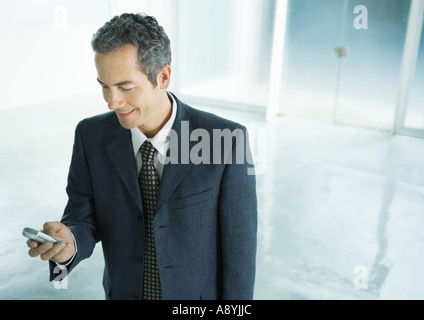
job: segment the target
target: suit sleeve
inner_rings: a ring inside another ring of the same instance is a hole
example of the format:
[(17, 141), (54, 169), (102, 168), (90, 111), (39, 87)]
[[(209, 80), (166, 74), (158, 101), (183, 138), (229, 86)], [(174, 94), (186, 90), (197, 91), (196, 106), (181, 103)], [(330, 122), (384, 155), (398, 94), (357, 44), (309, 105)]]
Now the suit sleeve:
[(253, 293), (255, 277), (257, 237), (257, 207), (256, 182), (247, 132), (246, 128), (241, 127), (233, 140), (232, 149), (228, 158), (221, 186), (219, 204), (219, 212), (221, 236), (222, 267), (221, 299), (226, 300), (248, 300), (253, 299)]
[[(68, 195), (68, 202), (65, 208), (61, 221), (64, 224), (69, 227), (73, 234), (78, 250), (72, 262), (67, 267), (68, 275), (77, 264), (91, 255), (97, 241), (94, 197), (89, 168), (84, 147), (81, 131), (83, 130), (83, 121), (76, 127), (73, 150), (66, 191)], [(55, 278), (56, 264), (50, 262), (50, 282)]]

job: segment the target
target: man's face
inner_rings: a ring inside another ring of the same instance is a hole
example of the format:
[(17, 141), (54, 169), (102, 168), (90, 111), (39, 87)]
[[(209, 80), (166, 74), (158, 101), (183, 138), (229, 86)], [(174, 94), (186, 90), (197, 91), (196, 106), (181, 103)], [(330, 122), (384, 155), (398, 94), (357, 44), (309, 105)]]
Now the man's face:
[(109, 109), (115, 111), (120, 123), (124, 128), (129, 129), (139, 127), (141, 131), (148, 132), (154, 130), (162, 123), (167, 111), (163, 101), (164, 86), (161, 76), (161, 72), (158, 76), (158, 85), (154, 88), (148, 78), (139, 68), (137, 62), (137, 47), (130, 45), (125, 45), (118, 49), (109, 53), (96, 53), (95, 60), (98, 76), (98, 82), (102, 85), (103, 96), (108, 105)]

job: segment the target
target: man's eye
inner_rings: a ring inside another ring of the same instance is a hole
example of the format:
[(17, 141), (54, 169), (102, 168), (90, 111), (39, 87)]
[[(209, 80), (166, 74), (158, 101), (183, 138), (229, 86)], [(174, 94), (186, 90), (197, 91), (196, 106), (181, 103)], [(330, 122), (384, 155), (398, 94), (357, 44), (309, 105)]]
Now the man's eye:
[(128, 92), (134, 89), (135, 88), (125, 88), (121, 87), (121, 90), (127, 92)]

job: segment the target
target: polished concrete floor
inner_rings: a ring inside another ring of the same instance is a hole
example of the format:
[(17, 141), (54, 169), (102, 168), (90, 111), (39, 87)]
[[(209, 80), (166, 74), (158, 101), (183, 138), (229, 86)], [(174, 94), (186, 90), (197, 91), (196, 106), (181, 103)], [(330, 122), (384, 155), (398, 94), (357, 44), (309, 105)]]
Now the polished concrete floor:
[[(250, 130), (254, 156), (258, 166), (257, 185), (259, 208), (259, 220), (257, 270), (255, 299), (424, 299), (424, 140), (398, 136), (392, 137), (389, 133), (283, 117), (268, 124), (258, 117), (227, 110), (208, 108), (213, 112), (246, 124)], [(97, 246), (92, 257), (79, 265), (59, 290), (48, 282), (48, 269), (45, 262), (27, 257), (27, 247), (20, 231), (27, 226), (40, 228), (45, 221), (60, 219), (66, 200), (65, 188), (75, 125), (82, 118), (105, 111), (104, 104), (97, 96), (80, 97), (54, 103), (0, 112), (0, 216), (0, 299), (104, 299), (101, 283), (103, 264), (101, 246)]]

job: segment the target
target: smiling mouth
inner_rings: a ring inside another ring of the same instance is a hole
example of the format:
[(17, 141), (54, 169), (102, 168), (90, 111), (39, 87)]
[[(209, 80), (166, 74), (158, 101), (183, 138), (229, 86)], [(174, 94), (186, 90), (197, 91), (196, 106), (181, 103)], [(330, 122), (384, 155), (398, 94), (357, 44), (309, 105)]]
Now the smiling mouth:
[(135, 110), (135, 109), (127, 113), (119, 113), (119, 116), (123, 118), (126, 118), (132, 115)]

